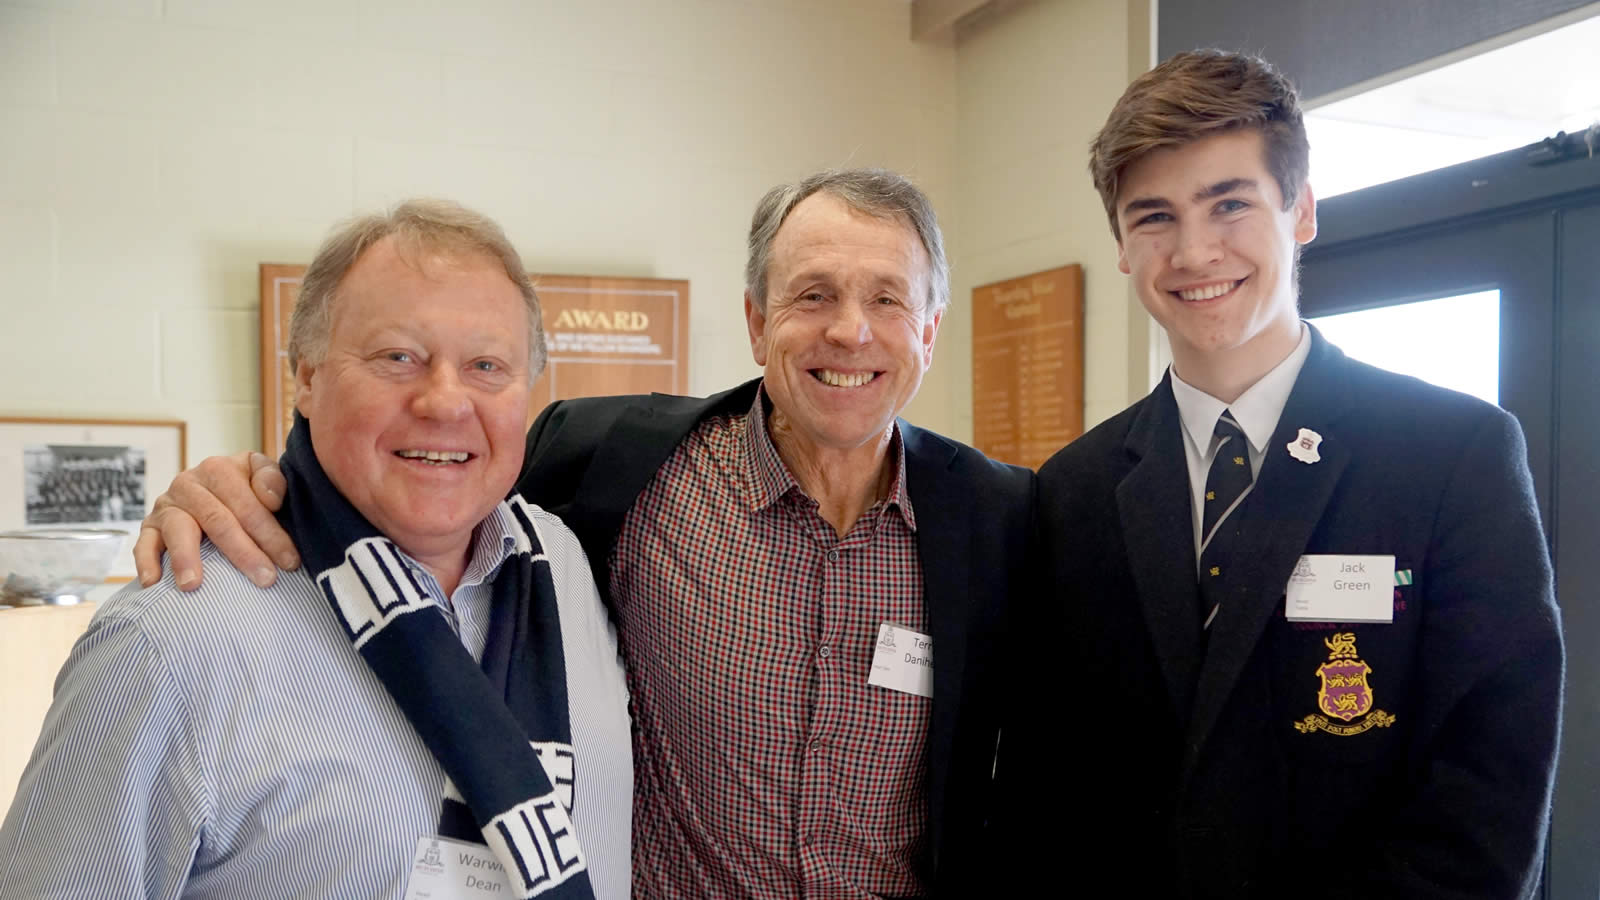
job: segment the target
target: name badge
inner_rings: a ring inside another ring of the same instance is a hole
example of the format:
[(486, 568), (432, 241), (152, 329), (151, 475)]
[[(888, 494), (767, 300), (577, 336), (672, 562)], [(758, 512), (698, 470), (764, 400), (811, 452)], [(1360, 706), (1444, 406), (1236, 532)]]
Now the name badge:
[(879, 630), (868, 681), (870, 685), (929, 698), (933, 696), (933, 658), (931, 637), (890, 623), (881, 623)]
[(430, 835), (419, 838), (403, 900), (473, 900), (490, 896), (501, 898), (522, 896), (511, 888), (506, 872), (489, 847)]
[(1301, 556), (1286, 587), (1286, 618), (1292, 622), (1392, 623), (1395, 576), (1395, 558), (1389, 555), (1349, 555), (1323, 554)]

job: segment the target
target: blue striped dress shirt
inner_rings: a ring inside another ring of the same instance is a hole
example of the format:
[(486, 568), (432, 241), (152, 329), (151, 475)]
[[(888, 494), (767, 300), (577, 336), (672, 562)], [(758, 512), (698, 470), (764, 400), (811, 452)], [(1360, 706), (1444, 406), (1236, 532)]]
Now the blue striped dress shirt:
[[(63, 666), (41, 735), (0, 833), (0, 898), (402, 898), (419, 838), (436, 830), (446, 775), (370, 669), (350, 645), (323, 596), (302, 572), (281, 573), (273, 589), (259, 590), (206, 543), (206, 581), (195, 594), (179, 593), (169, 572), (151, 589), (126, 588), (105, 602)], [(626, 689), (616, 640), (577, 539), (558, 519), (540, 511), (534, 520), (552, 566), (561, 620), (576, 765), (574, 819), (598, 900), (629, 895), (632, 768)], [(476, 531), (470, 563), (446, 610), (470, 653), (481, 658), (490, 618), (490, 580), (510, 551), (514, 525), (497, 509)], [(435, 597), (442, 593), (423, 567), (413, 565)]]

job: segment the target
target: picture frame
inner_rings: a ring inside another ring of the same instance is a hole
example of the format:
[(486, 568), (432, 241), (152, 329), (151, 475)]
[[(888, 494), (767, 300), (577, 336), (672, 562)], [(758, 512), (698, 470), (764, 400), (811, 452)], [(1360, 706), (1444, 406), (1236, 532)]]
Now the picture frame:
[(186, 423), (180, 420), (135, 420), (0, 416), (0, 531), (39, 527), (95, 527), (124, 531), (127, 536), (106, 581), (129, 582), (136, 574), (131, 550), (150, 503), (186, 466)]
[(282, 454), (293, 420), (296, 386), (288, 355), (290, 324), (306, 265), (262, 262), (259, 266), (260, 290), (260, 376), (261, 450), (275, 459)]

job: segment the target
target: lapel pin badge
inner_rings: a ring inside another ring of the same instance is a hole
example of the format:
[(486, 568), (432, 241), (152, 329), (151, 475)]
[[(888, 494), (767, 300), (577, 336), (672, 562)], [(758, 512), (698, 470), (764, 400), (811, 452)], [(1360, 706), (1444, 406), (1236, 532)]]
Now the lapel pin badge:
[(1286, 446), (1292, 457), (1308, 465), (1320, 461), (1321, 457), (1318, 448), (1323, 439), (1321, 435), (1311, 429), (1301, 427), (1297, 437)]

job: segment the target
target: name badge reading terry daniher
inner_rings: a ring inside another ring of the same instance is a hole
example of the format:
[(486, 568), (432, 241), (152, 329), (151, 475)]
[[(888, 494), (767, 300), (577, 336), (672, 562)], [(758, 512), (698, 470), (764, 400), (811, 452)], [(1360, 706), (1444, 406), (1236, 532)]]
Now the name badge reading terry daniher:
[(427, 834), (418, 840), (403, 900), (475, 900), (486, 897), (516, 897), (521, 895), (512, 890), (506, 871), (487, 846), (459, 841)]
[(1394, 606), (1395, 558), (1388, 555), (1356, 555), (1320, 554), (1301, 556), (1286, 586), (1286, 618), (1291, 622), (1392, 623)]
[(933, 692), (933, 658), (931, 637), (890, 623), (881, 623), (878, 633), (868, 684), (931, 699)]

